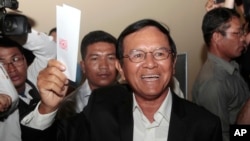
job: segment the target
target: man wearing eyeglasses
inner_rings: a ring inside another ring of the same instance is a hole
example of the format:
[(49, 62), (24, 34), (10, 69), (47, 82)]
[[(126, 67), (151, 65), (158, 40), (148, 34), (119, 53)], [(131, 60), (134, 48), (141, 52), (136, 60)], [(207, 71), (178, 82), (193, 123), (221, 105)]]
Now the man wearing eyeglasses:
[[(29, 33), (25, 42), (23, 46), (19, 43), (5, 36), (0, 38), (0, 62), (8, 74), (10, 79), (15, 87), (17, 92), (19, 95), (19, 99), (18, 110), (20, 117), (15, 117), (14, 119), (12, 115), (10, 115), (5, 118), (11, 118), (12, 120), (1, 119), (1, 122), (10, 121), (4, 125), (10, 124), (14, 128), (10, 131), (8, 128), (2, 129), (6, 132), (1, 132), (0, 136), (6, 136), (6, 138), (0, 138), (4, 141), (14, 140), (19, 137), (15, 135), (15, 131), (18, 131), (20, 134), (20, 128), (18, 125), (16, 128), (13, 125), (21, 122), (24, 126), (30, 121), (24, 118), (26, 116), (31, 112), (35, 112), (35, 108), (37, 104), (40, 100), (40, 96), (37, 90), (36, 83), (38, 74), (41, 69), (45, 68), (49, 59), (55, 58), (56, 54), (56, 45), (54, 41), (50, 37), (43, 33), (39, 33), (33, 29), (31, 34)], [(35, 56), (34, 61), (28, 66), (24, 53), (24, 48), (28, 50), (32, 51)], [(32, 117), (36, 122), (33, 123), (39, 123), (36, 117)], [(40, 126), (34, 125), (35, 128)], [(30, 119), (31, 117), (26, 117)]]
[[(57, 121), (57, 133), (54, 133), (58, 140), (71, 141), (76, 140), (115, 141), (164, 141), (168, 140), (181, 141), (221, 141), (221, 127), (219, 118), (197, 105), (179, 97), (174, 93), (170, 86), (170, 82), (173, 77), (177, 53), (174, 41), (171, 37), (168, 29), (157, 21), (150, 19), (142, 19), (128, 26), (119, 36), (117, 46), (117, 59), (115, 65), (121, 75), (122, 79), (127, 81), (127, 84), (121, 84), (95, 89), (91, 94), (87, 105), (82, 112), (75, 116), (62, 121)], [(42, 98), (47, 105), (57, 105), (65, 97), (66, 93), (68, 80), (64, 74), (65, 67), (59, 61), (50, 61), (47, 68), (40, 73), (38, 79), (38, 85)], [(55, 107), (49, 107), (45, 109), (39, 109), (46, 114), (55, 111)]]
[(240, 20), (240, 16), (235, 10), (226, 8), (216, 8), (206, 13), (203, 19), (202, 28), (203, 36), (208, 49), (207, 58), (198, 75), (193, 87), (192, 94), (193, 98), (192, 101), (204, 107), (213, 113), (219, 116), (222, 122), (223, 141), (229, 141), (229, 124), (235, 124), (238, 113), (243, 105), (250, 95), (248, 87), (244, 80), (240, 74), (238, 64), (233, 60), (240, 56), (242, 52), (245, 48), (245, 37)]

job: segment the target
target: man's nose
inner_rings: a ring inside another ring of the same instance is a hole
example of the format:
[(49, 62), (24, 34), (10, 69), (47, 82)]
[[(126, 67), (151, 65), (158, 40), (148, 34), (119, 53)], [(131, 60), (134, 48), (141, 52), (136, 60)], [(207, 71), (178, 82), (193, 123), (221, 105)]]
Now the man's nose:
[(146, 54), (145, 55), (145, 59), (144, 66), (151, 68), (155, 67), (157, 64), (155, 59), (152, 53), (148, 53)]

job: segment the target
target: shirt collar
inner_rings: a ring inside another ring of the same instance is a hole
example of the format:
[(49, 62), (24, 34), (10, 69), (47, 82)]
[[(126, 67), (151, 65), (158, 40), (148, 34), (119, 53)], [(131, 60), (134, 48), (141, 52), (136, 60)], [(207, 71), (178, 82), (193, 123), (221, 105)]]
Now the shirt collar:
[(82, 85), (81, 84), (80, 90), (79, 90), (81, 94), (84, 94), (81, 96), (86, 97), (84, 96), (89, 96), (91, 93), (92, 92), (90, 88), (88, 80), (86, 79)]
[[(162, 115), (167, 121), (170, 121), (170, 117), (172, 106), (172, 93), (169, 87), (168, 89), (168, 93), (166, 97), (160, 107), (154, 115), (156, 115), (158, 113)], [(142, 114), (142, 111), (137, 102), (135, 98), (135, 94), (133, 92), (133, 113), (137, 108)]]
[(236, 70), (239, 70), (239, 65), (234, 61), (232, 61), (228, 62), (210, 53), (208, 53), (208, 59), (212, 60), (213, 62), (217, 62), (215, 63), (223, 67), (228, 73), (232, 75)]

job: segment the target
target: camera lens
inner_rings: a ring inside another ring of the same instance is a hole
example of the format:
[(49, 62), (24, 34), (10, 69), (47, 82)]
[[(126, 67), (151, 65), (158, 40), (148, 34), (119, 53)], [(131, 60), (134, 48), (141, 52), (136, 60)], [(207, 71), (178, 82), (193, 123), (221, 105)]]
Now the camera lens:
[(5, 19), (4, 24), (5, 30), (4, 28), (5, 32), (9, 32), (14, 31), (17, 27), (17, 25), (15, 19)]

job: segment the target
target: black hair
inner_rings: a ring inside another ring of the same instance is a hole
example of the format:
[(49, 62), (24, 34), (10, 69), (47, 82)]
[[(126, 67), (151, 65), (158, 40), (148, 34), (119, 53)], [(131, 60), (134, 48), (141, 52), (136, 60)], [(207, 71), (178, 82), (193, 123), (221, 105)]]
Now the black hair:
[(117, 39), (112, 35), (106, 32), (101, 30), (99, 30), (95, 31), (89, 32), (87, 35), (86, 34), (82, 40), (81, 45), (81, 54), (83, 61), (86, 56), (87, 51), (87, 47), (92, 44), (99, 42), (105, 42), (114, 44), (116, 46)]
[(6, 48), (10, 48), (14, 47), (18, 48), (21, 53), (23, 54), (24, 52), (22, 45), (15, 41), (7, 37), (1, 37), (0, 40), (0, 47)]
[(152, 26), (158, 28), (162, 33), (166, 35), (166, 36), (169, 41), (170, 47), (173, 53), (174, 57), (176, 56), (177, 52), (176, 46), (174, 41), (170, 35), (170, 33), (169, 28), (165, 25), (159, 22), (152, 19), (143, 19), (138, 21), (137, 21), (133, 23), (127, 27), (123, 30), (118, 38), (117, 49), (117, 57), (120, 61), (122, 64), (123, 53), (124, 49), (123, 44), (125, 37), (137, 31), (138, 31), (143, 28), (148, 26)]
[(13, 48), (13, 47), (18, 49), (20, 52), (25, 58), (27, 62), (27, 65), (30, 65), (33, 61), (35, 57), (33, 53), (31, 53), (33, 52), (24, 48), (23, 47), (22, 45), (15, 41), (9, 38), (4, 36), (5, 37), (1, 37), (0, 40), (0, 47), (5, 48)]
[(50, 30), (48, 35), (51, 35), (53, 31), (54, 32), (57, 32), (57, 28), (55, 27)]

